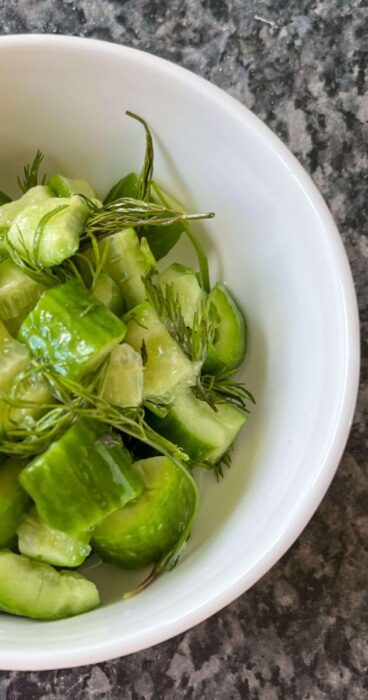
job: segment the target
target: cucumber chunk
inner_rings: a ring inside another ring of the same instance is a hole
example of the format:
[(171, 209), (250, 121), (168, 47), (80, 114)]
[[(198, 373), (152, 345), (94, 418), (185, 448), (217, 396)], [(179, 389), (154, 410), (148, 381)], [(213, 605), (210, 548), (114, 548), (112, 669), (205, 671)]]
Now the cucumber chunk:
[(15, 426), (25, 426), (31, 428), (35, 420), (47, 412), (48, 408), (44, 408), (44, 404), (54, 403), (56, 399), (53, 399), (52, 393), (47, 382), (41, 374), (32, 374), (18, 382), (16, 386), (12, 385), (9, 392), (16, 399), (33, 405), (22, 406), (22, 407), (9, 406), (5, 423), (5, 427)]
[(101, 272), (93, 289), (93, 293), (95, 297), (116, 315), (119, 316), (123, 314), (124, 310), (124, 299), (121, 291), (113, 279), (107, 273)]
[(194, 385), (196, 381), (196, 373), (195, 369), (178, 344), (171, 336), (153, 308), (148, 302), (144, 302), (131, 311), (132, 317), (128, 324), (125, 340), (138, 352), (145, 348), (144, 385), (143, 395), (145, 400), (159, 400), (163, 402), (170, 403), (178, 392), (184, 387)]
[(170, 459), (160, 456), (139, 461), (133, 465), (145, 484), (145, 490), (137, 499), (112, 514), (97, 527), (93, 534), (92, 545), (103, 559), (127, 569), (139, 567), (157, 561), (173, 547), (191, 519), (196, 506), (195, 493), (187, 475)]
[(70, 534), (84, 532), (95, 525), (110, 513), (138, 496), (144, 487), (138, 474), (133, 470), (129, 453), (106, 434), (106, 427), (100, 423), (79, 420), (58, 440), (51, 445), (47, 451), (30, 462), (20, 476), (21, 484), (34, 500), (41, 518), (51, 527)]
[(127, 309), (131, 308), (142, 301), (146, 298), (145, 286), (143, 280), (151, 268), (150, 264), (147, 260), (147, 250), (142, 252), (138, 236), (133, 228), (127, 228), (112, 236), (108, 240), (108, 253), (104, 269), (112, 278), (120, 288), (124, 297)]
[(38, 185), (30, 189), (18, 199), (4, 204), (0, 208), (0, 228), (4, 227), (5, 229), (9, 228), (18, 214), (27, 207), (42, 204), (53, 196), (52, 190), (46, 186)]
[(183, 318), (186, 325), (191, 328), (193, 324), (194, 315), (200, 301), (205, 298), (205, 293), (199, 284), (197, 276), (194, 270), (177, 263), (173, 263), (160, 274), (160, 282), (162, 287), (170, 287), (177, 298), (178, 298)]
[(81, 179), (72, 179), (56, 173), (49, 178), (48, 185), (58, 197), (66, 198), (75, 195), (81, 194), (88, 198), (95, 198), (95, 193), (88, 181)]
[(12, 458), (7, 460), (0, 465), (0, 548), (8, 547), (12, 544), (15, 537), (17, 527), (22, 516), (28, 509), (31, 501), (28, 495), (19, 483), (18, 478), (21, 471), (26, 466), (26, 462)]
[(14, 554), (4, 549), (0, 554), (0, 609), (11, 614), (44, 620), (55, 620), (69, 617), (89, 611), (99, 606), (100, 602), (99, 594), (95, 584), (76, 572), (66, 571), (57, 571), (47, 564), (33, 561), (22, 555)]
[(227, 373), (235, 371), (243, 361), (246, 352), (247, 336), (247, 328), (245, 318), (226, 287), (222, 284), (218, 284), (210, 291), (210, 299), (215, 308), (219, 320), (219, 324), (217, 328), (214, 343), (210, 348), (204, 366), (204, 371), (210, 374), (218, 374), (223, 372)]
[[(76, 196), (65, 198), (52, 197), (42, 203), (28, 206), (16, 216), (7, 234), (9, 241), (19, 254), (27, 253), (31, 259), (35, 259), (38, 264), (44, 267), (58, 265), (71, 256), (78, 250), (80, 236), (83, 230), (84, 223), (89, 213), (89, 209), (83, 198)], [(41, 235), (39, 235), (39, 226), (43, 226)], [(34, 250), (38, 236), (37, 252)]]
[(89, 543), (90, 537), (90, 533), (80, 533), (77, 535), (70, 535), (50, 527), (41, 519), (34, 507), (28, 514), (23, 517), (17, 529), (18, 539), (18, 545), (20, 553), (34, 559), (59, 567), (76, 567), (81, 565), (89, 555), (91, 551)]
[[(7, 394), (18, 374), (24, 371), (28, 368), (30, 361), (30, 353), (26, 347), (11, 337), (4, 325), (0, 322), (0, 394)], [(0, 424), (4, 427), (8, 426), (10, 407), (4, 400), (0, 399)]]
[(206, 462), (210, 465), (215, 464), (231, 445), (247, 418), (246, 414), (229, 403), (218, 404), (218, 411), (216, 412), (206, 403), (195, 396), (192, 391), (188, 389), (180, 393), (176, 398), (165, 417), (160, 417), (152, 413), (149, 418), (150, 424), (160, 433), (184, 449), (194, 463)]
[(110, 356), (105, 376), (102, 395), (105, 400), (114, 405), (122, 407), (139, 406), (143, 400), (143, 364), (141, 355), (134, 350), (130, 345), (125, 343), (115, 347)]
[(50, 363), (58, 373), (77, 379), (96, 368), (111, 351), (124, 337), (126, 329), (124, 323), (95, 298), (77, 281), (71, 280), (45, 292), (34, 309), (23, 322), (18, 335), (19, 339), (27, 344), (33, 354)]
[(16, 333), (23, 320), (36, 304), (45, 289), (42, 286), (28, 276), (8, 258), (0, 263), (0, 317), (11, 333)]

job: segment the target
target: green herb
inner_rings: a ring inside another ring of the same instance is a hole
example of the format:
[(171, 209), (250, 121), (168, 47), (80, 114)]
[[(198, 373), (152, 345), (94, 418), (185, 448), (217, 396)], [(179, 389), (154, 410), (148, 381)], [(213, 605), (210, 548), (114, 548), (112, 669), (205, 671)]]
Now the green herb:
[(138, 192), (137, 199), (145, 201), (150, 199), (150, 190), (153, 173), (154, 152), (153, 145), (153, 141), (150, 129), (144, 119), (132, 112), (126, 110), (126, 114), (139, 122), (144, 127), (146, 134), (146, 149), (144, 161), (141, 173), (140, 173), (138, 185)]
[(247, 390), (244, 384), (240, 382), (237, 382), (225, 376), (217, 376), (205, 375), (201, 377), (201, 383), (204, 390), (211, 399), (214, 404), (229, 402), (235, 405), (246, 412), (250, 412), (247, 407), (247, 402), (255, 403), (255, 399), (249, 390)]
[[(18, 175), (17, 181), (20, 188), (23, 193), (27, 192), (29, 189), (38, 185), (39, 170), (44, 158), (44, 156), (41, 151), (37, 150), (37, 152), (33, 161), (32, 164), (26, 164), (23, 169), (23, 180)], [(41, 184), (44, 184), (46, 179), (46, 175), (44, 175), (41, 180)]]

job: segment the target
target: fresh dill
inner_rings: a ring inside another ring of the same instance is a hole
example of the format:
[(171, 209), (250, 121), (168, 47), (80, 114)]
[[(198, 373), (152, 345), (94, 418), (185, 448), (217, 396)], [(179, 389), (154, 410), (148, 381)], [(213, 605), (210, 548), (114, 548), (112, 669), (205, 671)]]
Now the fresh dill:
[[(26, 164), (23, 169), (23, 180), (19, 175), (17, 178), (17, 182), (23, 194), (33, 187), (37, 186), (39, 183), (39, 171), (42, 163), (44, 159), (43, 153), (38, 149), (32, 163), (30, 164)], [(46, 178), (44, 174), (40, 181), (41, 186), (45, 184)]]

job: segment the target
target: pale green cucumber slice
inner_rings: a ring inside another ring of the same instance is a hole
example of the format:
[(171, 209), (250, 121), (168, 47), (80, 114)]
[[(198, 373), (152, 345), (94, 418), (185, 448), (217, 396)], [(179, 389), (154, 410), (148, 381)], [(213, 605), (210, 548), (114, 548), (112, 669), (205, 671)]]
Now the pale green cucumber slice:
[(47, 564), (33, 561), (22, 555), (14, 554), (4, 549), (0, 554), (0, 609), (11, 614), (44, 620), (54, 620), (74, 616), (91, 610), (99, 606), (100, 602), (99, 594), (95, 584), (76, 572), (68, 571), (57, 571)]
[(144, 350), (144, 389), (143, 394), (145, 400), (158, 400), (162, 402), (171, 403), (177, 393), (184, 387), (194, 385), (196, 381), (196, 372), (191, 362), (183, 352), (178, 344), (171, 336), (153, 308), (148, 302), (144, 302), (131, 311), (132, 317), (128, 324), (125, 342), (129, 343), (137, 352)]
[(141, 355), (133, 349), (130, 345), (124, 343), (114, 348), (110, 356), (105, 376), (102, 395), (105, 400), (111, 404), (122, 407), (137, 406), (141, 404), (143, 400), (143, 364)]
[(22, 402), (26, 402), (27, 406), (9, 406), (5, 427), (24, 426), (32, 428), (36, 419), (43, 415), (48, 409), (46, 404), (55, 403), (49, 385), (42, 375), (38, 373), (33, 373), (23, 379), (10, 387), (9, 393), (12, 398)]
[(129, 453), (109, 436), (103, 433), (107, 430), (106, 426), (90, 421), (79, 420), (58, 440), (51, 445), (45, 453), (37, 457), (29, 463), (20, 476), (21, 484), (34, 500), (41, 518), (51, 527), (72, 534), (88, 531), (110, 513), (139, 495), (143, 487), (141, 480), (132, 467)]
[(0, 208), (0, 228), (4, 227), (5, 229), (9, 228), (18, 214), (27, 207), (42, 204), (53, 196), (52, 190), (47, 186), (38, 185), (30, 189), (18, 199), (2, 205)]
[(151, 250), (147, 240), (144, 236), (140, 240), (140, 249), (145, 259), (149, 269), (155, 269), (157, 265), (155, 258)]
[(36, 304), (44, 290), (44, 288), (28, 276), (8, 258), (0, 263), (0, 318), (12, 333), (16, 332), (26, 316)]
[[(16, 216), (7, 234), (8, 240), (20, 255), (27, 255), (38, 264), (44, 267), (56, 266), (74, 254), (78, 250), (80, 236), (83, 230), (84, 223), (89, 213), (89, 209), (85, 201), (81, 197), (75, 196), (65, 198), (54, 197), (41, 203), (28, 206)], [(39, 235), (39, 226), (42, 226), (42, 231)]]
[(23, 322), (18, 335), (19, 339), (27, 344), (33, 354), (50, 363), (56, 372), (77, 379), (96, 368), (111, 351), (125, 336), (126, 326), (109, 310), (80, 284), (71, 280), (45, 292), (34, 309)]
[(146, 293), (143, 279), (147, 274), (151, 268), (151, 264), (147, 262), (147, 250), (143, 254), (140, 244), (139, 239), (134, 229), (128, 228), (112, 236), (108, 240), (108, 253), (104, 269), (113, 279), (117, 283), (123, 294), (126, 304), (128, 310), (146, 298)]
[(81, 565), (89, 555), (91, 551), (89, 543), (90, 537), (90, 533), (79, 533), (76, 535), (70, 535), (50, 527), (42, 520), (38, 514), (36, 509), (32, 507), (31, 511), (24, 516), (17, 528), (18, 541), (18, 545), (20, 553), (30, 558), (60, 567), (76, 567)]
[(0, 548), (8, 547), (12, 544), (15, 537), (17, 527), (23, 514), (28, 510), (31, 502), (29, 496), (22, 487), (18, 480), (19, 474), (26, 465), (26, 462), (12, 458), (7, 460), (0, 465)]
[(169, 287), (173, 295), (178, 298), (183, 318), (186, 325), (191, 328), (193, 324), (194, 315), (200, 302), (205, 298), (205, 293), (199, 284), (197, 276), (194, 270), (177, 263), (173, 263), (160, 274), (160, 282), (163, 287)]
[(85, 179), (74, 179), (68, 178), (60, 174), (56, 173), (49, 178), (48, 185), (58, 197), (66, 198), (74, 195), (81, 194), (88, 198), (92, 199), (96, 196), (94, 191), (90, 184)]
[(139, 461), (133, 465), (145, 484), (145, 490), (138, 498), (112, 514), (97, 527), (93, 534), (92, 545), (103, 559), (127, 569), (139, 567), (157, 561), (173, 547), (190, 521), (196, 508), (196, 492), (188, 475), (170, 459), (160, 456)]
[(116, 315), (119, 316), (123, 314), (124, 310), (124, 299), (121, 290), (111, 276), (106, 273), (102, 272), (99, 276), (93, 289), (93, 293), (95, 297)]
[[(4, 325), (0, 322), (0, 395), (7, 395), (14, 381), (20, 373), (24, 371), (28, 368), (30, 361), (30, 353), (26, 347), (11, 337)], [(0, 424), (7, 428), (9, 416), (9, 406), (5, 401), (0, 399)]]
[(246, 352), (247, 338), (247, 328), (245, 318), (227, 288), (222, 284), (217, 284), (210, 292), (210, 299), (215, 308), (219, 322), (216, 331), (215, 339), (213, 344), (209, 349), (208, 355), (204, 365), (204, 371), (210, 374), (216, 374), (233, 372), (237, 369), (243, 360)]
[(218, 461), (231, 445), (246, 420), (246, 414), (232, 405), (228, 404), (219, 404), (217, 413), (206, 403), (195, 396), (192, 391), (188, 389), (180, 393), (176, 398), (165, 417), (160, 417), (151, 413), (149, 420), (150, 424), (160, 433), (182, 448), (189, 456), (195, 464), (205, 462), (211, 465)]

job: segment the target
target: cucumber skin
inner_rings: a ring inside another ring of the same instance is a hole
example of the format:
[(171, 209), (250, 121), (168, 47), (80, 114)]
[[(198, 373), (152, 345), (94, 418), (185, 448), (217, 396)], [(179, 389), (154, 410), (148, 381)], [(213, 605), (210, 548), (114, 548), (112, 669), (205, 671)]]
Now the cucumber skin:
[(93, 421), (79, 420), (57, 441), (52, 444), (46, 452), (32, 460), (22, 472), (20, 476), (21, 484), (35, 502), (40, 516), (50, 527), (72, 535), (87, 531), (101, 521), (109, 514), (140, 494), (143, 488), (142, 482), (132, 467), (129, 453), (119, 445), (110, 442), (110, 436), (105, 436), (108, 428), (102, 424)]
[(90, 581), (78, 573), (69, 571), (57, 571), (47, 564), (30, 560), (22, 555), (14, 554), (7, 550), (1, 550), (0, 555), (0, 609), (11, 614), (43, 620), (56, 620), (74, 616), (97, 608), (100, 604), (100, 598), (96, 586)]
[[(174, 546), (193, 514), (196, 504), (192, 491), (184, 472), (171, 460), (165, 457), (153, 457), (135, 463), (134, 467), (140, 474), (146, 486), (146, 490), (133, 502), (113, 513), (95, 529), (91, 543), (96, 552), (106, 561), (126, 569), (134, 569), (156, 562)], [(158, 471), (158, 489), (152, 482), (152, 474)]]
[(93, 189), (87, 181), (83, 179), (74, 179), (68, 178), (56, 173), (49, 178), (48, 185), (58, 197), (66, 198), (76, 194), (81, 194), (91, 199), (95, 198), (95, 193)]
[(29, 496), (19, 483), (18, 478), (21, 471), (26, 465), (24, 461), (13, 459), (8, 459), (0, 465), (0, 548), (8, 547), (13, 543), (16, 533), (17, 527), (22, 517), (26, 512), (30, 506), (31, 500)]
[(32, 353), (50, 363), (56, 372), (73, 379), (78, 379), (99, 365), (109, 352), (124, 338), (126, 330), (125, 324), (89, 293), (79, 282), (72, 280), (45, 292), (34, 309), (27, 317), (21, 326), (17, 338), (28, 346)]
[(219, 325), (217, 329), (214, 344), (210, 346), (206, 360), (204, 364), (203, 371), (209, 374), (217, 375), (223, 373), (229, 374), (235, 371), (243, 361), (246, 354), (247, 346), (247, 327), (246, 320), (242, 312), (232, 297), (226, 286), (222, 284), (217, 284), (211, 291), (209, 296), (214, 306), (219, 317)]

